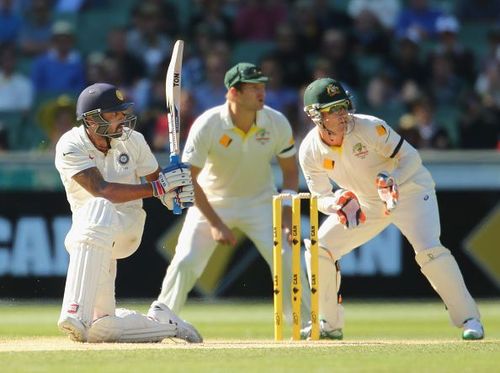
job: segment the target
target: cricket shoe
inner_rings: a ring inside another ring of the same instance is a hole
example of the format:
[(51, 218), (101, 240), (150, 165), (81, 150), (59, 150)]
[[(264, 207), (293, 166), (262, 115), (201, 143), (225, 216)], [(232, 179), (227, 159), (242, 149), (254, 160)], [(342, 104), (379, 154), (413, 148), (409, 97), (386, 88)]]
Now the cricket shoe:
[(187, 322), (181, 319), (172, 311), (164, 304), (158, 301), (154, 301), (151, 305), (147, 315), (161, 323), (166, 323), (175, 324), (177, 328), (176, 338), (182, 339), (190, 343), (202, 343), (203, 339), (201, 335), (194, 326)]
[(479, 340), (484, 338), (484, 330), (482, 325), (480, 321), (474, 318), (469, 318), (471, 319), (466, 320), (463, 325), (463, 331), (462, 338), (465, 340)]
[(87, 331), (85, 326), (82, 321), (73, 317), (68, 316), (61, 318), (58, 322), (58, 328), (69, 336), (70, 339), (76, 342), (87, 342)]
[[(343, 340), (343, 330), (339, 328), (334, 330), (326, 320), (320, 320), (320, 339), (331, 340)], [(301, 330), (300, 335), (301, 333), (301, 339), (307, 340), (311, 340), (312, 323), (310, 321), (309, 324)]]

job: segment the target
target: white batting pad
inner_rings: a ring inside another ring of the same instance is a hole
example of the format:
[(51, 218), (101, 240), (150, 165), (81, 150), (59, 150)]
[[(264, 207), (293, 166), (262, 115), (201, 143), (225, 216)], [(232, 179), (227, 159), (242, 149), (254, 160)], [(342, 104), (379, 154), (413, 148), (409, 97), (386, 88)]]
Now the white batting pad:
[[(325, 248), (319, 247), (318, 269), (319, 287), (319, 317), (329, 323), (332, 329), (342, 329), (345, 323), (344, 314), (344, 309), (342, 305), (338, 303), (338, 292), (340, 284), (340, 271), (338, 271), (334, 261), (328, 254)], [(307, 272), (310, 282), (311, 280), (311, 255), (309, 250), (310, 244), (310, 240), (304, 240), (306, 248), (305, 256)]]
[(117, 309), (117, 316), (106, 316), (96, 320), (93, 324), (88, 333), (88, 342), (92, 343), (107, 342), (130, 343), (142, 343), (161, 342), (164, 338), (174, 337), (176, 333), (176, 326), (169, 324), (162, 324), (134, 311)]
[(94, 308), (98, 286), (103, 266), (109, 266), (111, 255), (111, 248), (108, 250), (98, 249), (85, 244), (81, 244), (74, 247), (71, 252), (61, 314), (61, 319), (71, 316), (80, 319), (86, 327), (90, 326), (93, 319)]
[(451, 321), (456, 327), (462, 327), (464, 321), (470, 318), (480, 319), (480, 315), (475, 302), (467, 289), (458, 265), (448, 249), (441, 247), (435, 247), (418, 253), (415, 258), (420, 267), (422, 272), (442, 299), (447, 307)]
[(112, 203), (102, 198), (92, 198), (75, 213), (73, 224), (65, 243), (70, 256), (63, 303), (60, 320), (64, 320), (68, 316), (77, 318), (83, 322), (86, 327), (90, 327), (94, 317), (94, 310), (98, 289), (101, 279), (102, 273), (109, 272), (114, 234), (114, 224), (117, 220), (116, 211)]

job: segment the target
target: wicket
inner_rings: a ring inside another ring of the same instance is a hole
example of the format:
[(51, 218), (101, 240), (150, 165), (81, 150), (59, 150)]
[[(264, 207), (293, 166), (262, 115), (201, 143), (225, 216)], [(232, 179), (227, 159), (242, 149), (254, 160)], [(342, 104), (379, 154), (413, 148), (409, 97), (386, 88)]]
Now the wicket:
[(318, 267), (318, 219), (317, 198), (309, 193), (287, 194), (283, 193), (273, 196), (273, 271), (274, 315), (274, 340), (283, 340), (283, 313), (282, 244), (282, 200), (291, 198), (292, 204), (292, 281), (291, 285), (292, 291), (291, 297), (292, 303), (292, 340), (300, 340), (301, 318), (301, 304), (302, 288), (300, 272), (301, 268), (301, 200), (305, 199), (309, 200), (310, 217), (311, 267), (310, 287), (311, 297), (311, 340), (319, 340), (319, 317), (318, 288), (319, 284)]

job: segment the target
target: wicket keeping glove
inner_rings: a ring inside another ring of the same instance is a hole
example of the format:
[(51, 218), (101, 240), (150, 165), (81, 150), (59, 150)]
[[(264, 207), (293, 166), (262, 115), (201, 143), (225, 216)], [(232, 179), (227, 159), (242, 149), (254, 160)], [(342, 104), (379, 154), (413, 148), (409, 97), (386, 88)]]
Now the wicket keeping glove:
[(343, 189), (339, 189), (334, 193), (335, 203), (334, 208), (339, 218), (340, 223), (343, 224), (346, 229), (351, 229), (356, 227), (362, 223), (366, 222), (366, 217), (364, 213), (361, 209), (358, 198), (356, 196), (353, 192)]
[(377, 175), (376, 182), (377, 189), (380, 199), (384, 202), (385, 206), (385, 214), (389, 215), (391, 211), (395, 209), (397, 205), (399, 197), (399, 193), (398, 186), (395, 181), (393, 177), (386, 172), (382, 172)]
[(194, 188), (192, 182), (191, 173), (189, 169), (190, 165), (186, 163), (180, 163), (178, 167), (166, 169), (159, 173), (159, 178), (151, 183), (153, 190), (153, 196), (158, 198), (169, 210), (173, 210), (174, 199), (182, 208), (186, 208), (192, 206), (194, 202)]

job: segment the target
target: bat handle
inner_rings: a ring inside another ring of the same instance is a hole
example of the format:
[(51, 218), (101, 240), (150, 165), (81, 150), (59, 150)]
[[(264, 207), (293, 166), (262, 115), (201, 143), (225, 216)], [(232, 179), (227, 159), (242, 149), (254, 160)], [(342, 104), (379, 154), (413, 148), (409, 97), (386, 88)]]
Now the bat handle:
[[(179, 155), (175, 153), (171, 153), (170, 156), (170, 166), (167, 168), (176, 168), (179, 164), (180, 162)], [(182, 213), (182, 209), (178, 202), (175, 199), (173, 202), (173, 214), (177, 215), (181, 215)]]

